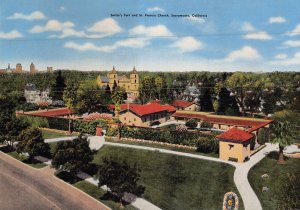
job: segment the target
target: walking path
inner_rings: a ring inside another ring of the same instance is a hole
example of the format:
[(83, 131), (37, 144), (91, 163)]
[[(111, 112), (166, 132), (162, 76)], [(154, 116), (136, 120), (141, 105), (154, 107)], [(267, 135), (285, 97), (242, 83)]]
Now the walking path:
[[(142, 198), (140, 198), (130, 193), (125, 193), (124, 197), (122, 199), (127, 202), (131, 204), (133, 206), (138, 209), (145, 210), (161, 210), (161, 209), (148, 201)], [(79, 172), (76, 176), (96, 186), (98, 186), (98, 180), (96, 180), (91, 176), (90, 175), (83, 172)], [(50, 166), (51, 164), (51, 159), (39, 156), (36, 156), (35, 159), (40, 161)], [(101, 186), (102, 189), (107, 190), (107, 187), (105, 186)]]
[[(92, 136), (94, 137), (89, 137), (90, 147), (94, 149), (100, 149), (104, 145), (116, 146), (121, 147), (145, 150), (170, 154), (187, 157), (200, 159), (224, 163), (234, 166), (236, 169), (234, 173), (234, 181), (239, 192), (241, 196), (246, 210), (261, 210), (262, 207), (258, 198), (252, 188), (248, 180), (248, 173), (252, 167), (264, 158), (268, 154), (272, 151), (278, 151), (278, 145), (266, 143), (266, 147), (256, 153), (255, 155), (251, 156), (250, 160), (244, 163), (238, 163), (229, 161), (221, 160), (217, 158), (194, 154), (163, 149), (145, 146), (132, 145), (126, 144), (109, 142), (105, 142), (104, 136)], [(141, 209), (149, 210), (156, 209), (160, 209), (160, 208), (145, 200), (141, 198), (136, 198), (131, 204), (135, 207)], [(285, 153), (299, 152), (298, 146), (292, 145), (285, 149)], [(98, 182), (91, 177), (85, 173), (85, 180), (94, 185), (98, 185)], [(107, 187), (102, 186), (103, 190)], [(133, 195), (129, 195), (130, 199)]]
[[(252, 188), (248, 180), (248, 173), (251, 168), (261, 160), (269, 153), (274, 150), (278, 151), (278, 145), (267, 143), (265, 148), (264, 148), (251, 157), (250, 160), (244, 163), (239, 163), (221, 160), (217, 158), (209, 157), (201, 155), (187, 153), (174, 151), (165, 149), (161, 149), (150, 147), (125, 144), (108, 142), (105, 142), (104, 145), (106, 145), (122, 147), (138, 149), (161, 152), (162, 153), (171, 154), (188, 157), (206, 160), (225, 163), (234, 166), (236, 169), (234, 173), (234, 181), (239, 192), (242, 198), (244, 204), (245, 210), (261, 210), (262, 208), (260, 202)], [(290, 151), (289, 147), (287, 150)]]

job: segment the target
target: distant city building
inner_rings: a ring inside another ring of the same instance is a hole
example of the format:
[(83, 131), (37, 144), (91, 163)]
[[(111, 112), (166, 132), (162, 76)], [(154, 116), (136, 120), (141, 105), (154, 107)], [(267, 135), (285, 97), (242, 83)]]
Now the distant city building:
[[(16, 66), (15, 73), (22, 73), (22, 67), (21, 63), (17, 63)], [(10, 66), (9, 67), (10, 69)]]
[(113, 69), (109, 72), (108, 72), (107, 76), (98, 76), (97, 81), (98, 86), (104, 88), (105, 88), (108, 84), (111, 90), (112, 90), (115, 82), (117, 86), (122, 87), (123, 87), (129, 96), (133, 96), (138, 97), (139, 93), (139, 76), (135, 68), (135, 66), (133, 69), (130, 74), (130, 76), (129, 78), (125, 75), (120, 76), (118, 75), (116, 70), (114, 66)]
[(34, 66), (33, 61), (30, 66), (30, 72), (31, 74), (35, 74), (36, 73), (35, 64)]
[(42, 91), (37, 90), (35, 84), (28, 83), (25, 87), (24, 90), (24, 97), (26, 98), (26, 102), (29, 103), (33, 103), (40, 104), (42, 102), (46, 102), (50, 104), (52, 103), (52, 98), (48, 96), (51, 94), (49, 89)]
[(52, 73), (53, 71), (53, 67), (47, 67), (47, 71), (48, 73)]

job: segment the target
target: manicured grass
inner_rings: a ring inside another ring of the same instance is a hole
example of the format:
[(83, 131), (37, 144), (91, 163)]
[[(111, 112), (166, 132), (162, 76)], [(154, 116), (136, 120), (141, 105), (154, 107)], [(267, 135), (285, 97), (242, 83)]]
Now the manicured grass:
[[(221, 209), (222, 205), (223, 197), (226, 192), (233, 191), (239, 195), (233, 180), (234, 167), (223, 163), (202, 160), (149, 151), (109, 146), (105, 146), (94, 156), (94, 162), (100, 164), (103, 157), (113, 156), (116, 160), (121, 160), (125, 159), (128, 163), (132, 164), (137, 163), (141, 170), (141, 175), (140, 184), (146, 187), (143, 197), (159, 207), (163, 209), (176, 210), (189, 209)], [(240, 195), (240, 209), (243, 209), (243, 205)]]
[[(286, 165), (278, 165), (277, 162), (278, 152), (273, 152), (275, 153), (271, 153), (265, 158), (251, 169), (248, 175), (249, 182), (253, 188), (261, 202), (263, 209), (278, 209), (278, 203), (283, 192), (281, 189), (285, 183), (287, 179), (287, 173), (294, 173), (300, 174), (300, 159), (296, 159), (292, 158), (286, 159)], [(266, 192), (262, 192), (262, 187), (268, 187), (270, 191)], [(270, 178), (264, 179), (260, 177), (264, 174), (268, 174)]]
[[(106, 191), (100, 188), (85, 181), (80, 181), (72, 185), (79, 189), (83, 191), (101, 202), (113, 209), (119, 209), (119, 204), (120, 206), (118, 199), (113, 197), (108, 193), (107, 195)], [(125, 210), (135, 210), (137, 209), (130, 205), (125, 205)]]
[(37, 160), (33, 160), (29, 162), (29, 160), (25, 159), (15, 151), (7, 153), (9, 155), (14, 158), (35, 168), (42, 168), (48, 165), (45, 165), (47, 164), (41, 162)]
[(119, 141), (107, 140), (108, 139), (104, 140), (108, 142), (119, 143), (133, 145), (144, 146), (156, 148), (172, 150), (173, 151), (185, 152), (188, 153), (195, 154), (212, 157), (218, 158), (219, 156), (219, 154), (213, 153), (215, 152), (209, 153), (202, 153), (198, 152), (195, 150), (187, 148), (181, 148), (165, 145), (155, 144), (143, 142), (138, 142), (123, 140)]
[(57, 138), (62, 137), (73, 136), (75, 135), (69, 135), (62, 133), (51, 131), (41, 130), (42, 134), (44, 139)]

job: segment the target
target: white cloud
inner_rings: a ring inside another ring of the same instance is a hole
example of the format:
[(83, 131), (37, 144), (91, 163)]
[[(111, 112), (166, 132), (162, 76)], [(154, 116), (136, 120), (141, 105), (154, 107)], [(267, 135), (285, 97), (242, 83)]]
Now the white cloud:
[(162, 12), (162, 13), (166, 11), (162, 8), (155, 6), (156, 7), (148, 8), (147, 11), (150, 12)]
[(261, 57), (257, 50), (254, 48), (250, 46), (245, 46), (240, 49), (232, 52), (223, 60), (226, 62), (233, 62), (239, 60), (256, 60), (260, 58), (262, 58)]
[(289, 40), (287, 42), (286, 40), (283, 44), (286, 46), (291, 47), (300, 47), (300, 40)]
[(273, 61), (269, 62), (273, 65), (289, 66), (294, 65), (300, 65), (300, 52), (296, 52), (293, 57), (280, 60)]
[(273, 58), (281, 60), (283, 59), (286, 59), (288, 56), (285, 54), (278, 54)]
[(287, 32), (287, 35), (293, 36), (300, 35), (300, 24), (298, 24), (295, 28), (294, 30)]
[(271, 37), (267, 32), (259, 31), (261, 32), (252, 32), (245, 35), (243, 35), (244, 40), (245, 39), (258, 40), (270, 40), (272, 39), (272, 35)]
[(287, 20), (283, 17), (280, 16), (276, 17), (270, 17), (269, 19), (269, 23), (271, 24), (273, 24), (276, 23), (274, 24), (285, 23), (286, 21)]
[(66, 48), (74, 49), (78, 51), (92, 51), (107, 52), (111, 52), (119, 48), (120, 47), (139, 48), (143, 48), (145, 46), (149, 44), (149, 40), (144, 38), (130, 38), (128, 39), (120, 40), (115, 43), (111, 45), (97, 46), (94, 44), (90, 42), (82, 44), (78, 44), (74, 42), (68, 42), (63, 46)]
[(243, 35), (244, 40), (245, 39), (256, 40), (270, 40), (273, 38), (267, 32), (261, 31), (257, 31), (257, 29), (249, 22), (244, 22), (241, 26), (241, 30), (245, 32), (247, 32), (247, 34)]
[(247, 32), (251, 32), (256, 30), (254, 26), (249, 22), (244, 22), (243, 24), (242, 22), (241, 29), (242, 31)]
[(12, 31), (6, 33), (4, 32), (0, 32), (0, 39), (14, 39), (19, 38), (24, 36), (20, 33), (20, 32), (16, 30), (12, 30)]
[(97, 33), (110, 34), (110, 35), (121, 32), (122, 30), (122, 29), (118, 24), (118, 22), (111, 18), (107, 18), (105, 19), (104, 19), (95, 23), (89, 28), (86, 30), (89, 32)]
[(47, 31), (64, 31), (62, 30), (73, 28), (75, 26), (74, 23), (73, 23), (69, 21), (64, 22), (60, 22), (56, 20), (49, 20), (44, 26), (38, 25), (35, 26), (28, 32), (33, 33), (41, 33)]
[(207, 22), (202, 18), (190, 16), (190, 17), (183, 18), (193, 23), (200, 24)]
[(7, 17), (7, 19), (16, 19), (31, 20), (39, 20), (46, 19), (46, 17), (42, 12), (38, 11), (35, 11), (31, 13), (32, 14), (27, 15), (20, 13), (15, 13), (11, 16)]
[(132, 35), (143, 35), (149, 37), (164, 37), (173, 36), (173, 35), (168, 29), (165, 25), (162, 25), (161, 24), (154, 26), (146, 27), (143, 25), (139, 25), (129, 30), (129, 34)]
[(63, 6), (62, 6), (58, 9), (61, 11), (65, 11), (67, 9)]
[(190, 52), (202, 49), (203, 48), (203, 44), (198, 40), (193, 37), (187, 36), (188, 37), (184, 37), (177, 40), (172, 44), (171, 43), (170, 47), (178, 49), (181, 52)]

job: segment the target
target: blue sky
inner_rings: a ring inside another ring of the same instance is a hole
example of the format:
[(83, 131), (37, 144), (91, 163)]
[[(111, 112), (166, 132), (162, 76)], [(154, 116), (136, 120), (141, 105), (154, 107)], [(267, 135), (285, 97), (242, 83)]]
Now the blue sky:
[[(118, 70), (129, 71), (134, 65), (138, 70), (161, 71), (256, 71), (300, 71), (300, 16), (298, 0), (267, 0), (263, 1), (253, 0), (226, 0), (199, 0), (179, 1), (171, 0), (157, 1), (125, 0), (121, 1), (113, 0), (109, 1), (99, 0), (38, 0), (19, 0), (15, 1), (1, 0), (0, 5), (0, 68), (5, 68), (9, 62), (13, 66), (18, 62), (22, 63), (24, 69), (28, 69), (31, 62), (35, 63), (38, 69), (43, 70), (48, 66), (52, 66), (56, 69), (109, 70), (114, 64)], [(111, 14), (142, 14), (142, 17), (112, 17)], [(145, 17), (145, 14), (159, 15), (157, 14), (170, 15), (167, 17)], [(189, 17), (170, 17), (173, 14), (182, 15), (189, 15)], [(193, 17), (192, 14), (204, 14), (208, 17)]]

